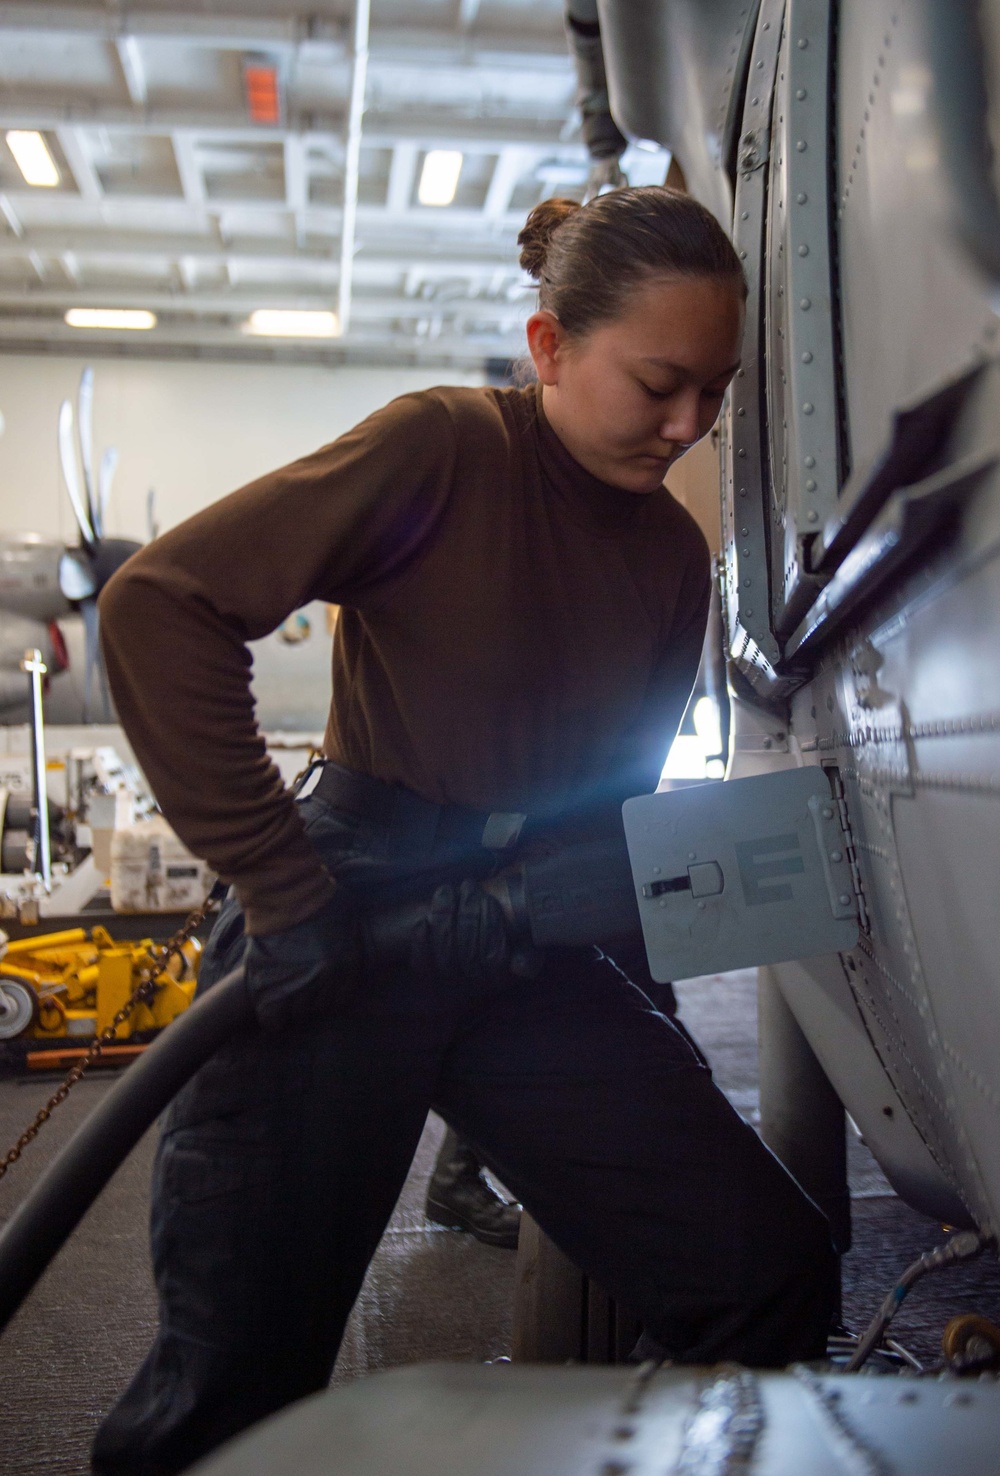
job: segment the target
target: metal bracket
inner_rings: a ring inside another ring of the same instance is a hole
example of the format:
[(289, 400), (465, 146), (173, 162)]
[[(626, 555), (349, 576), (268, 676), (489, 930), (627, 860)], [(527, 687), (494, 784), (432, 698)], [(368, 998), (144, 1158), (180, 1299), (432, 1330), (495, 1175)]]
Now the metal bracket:
[(766, 124), (757, 128), (747, 130), (741, 137), (739, 149), (738, 167), (741, 173), (745, 175), (753, 172), (763, 167), (769, 159), (770, 139), (770, 129)]

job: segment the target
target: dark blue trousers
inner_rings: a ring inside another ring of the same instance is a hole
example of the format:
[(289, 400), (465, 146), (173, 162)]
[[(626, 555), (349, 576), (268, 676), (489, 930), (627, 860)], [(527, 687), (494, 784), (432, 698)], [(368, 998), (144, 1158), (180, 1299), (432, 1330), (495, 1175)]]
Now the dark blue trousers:
[[(285, 1033), (240, 1037), (208, 1063), (176, 1099), (164, 1122), (153, 1183), (152, 1244), (161, 1322), (153, 1349), (95, 1439), (94, 1470), (140, 1476), (179, 1472), (233, 1434), (328, 1382), (348, 1315), (408, 1171), (429, 1107), (471, 1143), (563, 1250), (640, 1320), (673, 1357), (698, 1363), (729, 1359), (760, 1367), (821, 1356), (834, 1303), (835, 1263), (826, 1220), (724, 1099), (694, 1048), (653, 999), (596, 949), (556, 953), (541, 978), (491, 985), (416, 977), (402, 969), (374, 972), (346, 1010)], [(313, 798), (302, 802), (312, 838), (343, 884), (365, 897), (426, 871), (470, 871), (468, 858), (445, 857), (423, 842), (406, 855), (370, 826)], [(203, 960), (201, 989), (240, 961), (243, 917), (232, 901), (224, 907)]]

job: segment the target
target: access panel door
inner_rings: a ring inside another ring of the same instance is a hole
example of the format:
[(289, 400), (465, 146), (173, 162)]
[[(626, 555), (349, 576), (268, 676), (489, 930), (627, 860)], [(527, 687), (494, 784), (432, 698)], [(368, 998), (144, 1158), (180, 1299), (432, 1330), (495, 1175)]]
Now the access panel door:
[(624, 825), (649, 964), (653, 979), (664, 981), (848, 950), (858, 939), (858, 908), (849, 836), (842, 827), (841, 811), (824, 769), (812, 767), (629, 799), (623, 807)]

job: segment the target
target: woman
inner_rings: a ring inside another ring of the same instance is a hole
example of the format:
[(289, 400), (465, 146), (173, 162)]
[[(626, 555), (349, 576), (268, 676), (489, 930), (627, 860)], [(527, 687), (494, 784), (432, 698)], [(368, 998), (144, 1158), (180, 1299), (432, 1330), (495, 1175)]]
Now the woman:
[[(153, 1243), (162, 1319), (154, 1349), (96, 1440), (99, 1472), (174, 1472), (252, 1421), (327, 1383), (343, 1327), (432, 1105), (481, 1155), (565, 1251), (631, 1310), (673, 1358), (765, 1364), (821, 1355), (833, 1300), (833, 1258), (825, 1221), (720, 1095), (692, 1044), (610, 959), (594, 950), (561, 950), (535, 978), (515, 974), (500, 917), (478, 882), (518, 851), (655, 785), (695, 677), (706, 617), (710, 570), (703, 536), (662, 484), (672, 462), (711, 428), (738, 363), (746, 286), (733, 248), (713, 218), (690, 198), (656, 187), (538, 206), (521, 232), (522, 264), (540, 285), (526, 335), (539, 383), (525, 390), (443, 388), (401, 397), (331, 445), (219, 502), (137, 554), (107, 587), (101, 606), (108, 668), (122, 721), (169, 820), (233, 887), (205, 959), (203, 985), (243, 957), (262, 1032), (223, 1051), (178, 1098), (166, 1122), (154, 1176)], [(315, 598), (340, 604), (325, 764), (309, 797), (295, 804), (268, 761), (254, 724), (246, 645)], [(408, 969), (362, 963), (355, 917), (372, 899), (435, 895)]]

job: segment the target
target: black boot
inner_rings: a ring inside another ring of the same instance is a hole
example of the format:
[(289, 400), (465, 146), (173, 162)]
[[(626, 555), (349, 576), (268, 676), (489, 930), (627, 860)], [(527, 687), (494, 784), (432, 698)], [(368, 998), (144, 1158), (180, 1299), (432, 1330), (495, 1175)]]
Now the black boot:
[(468, 1231), (487, 1245), (508, 1248), (517, 1248), (521, 1207), (509, 1203), (494, 1191), (483, 1175), (481, 1164), (468, 1145), (460, 1141), (452, 1130), (447, 1129), (428, 1187), (425, 1209), (427, 1219), (452, 1229)]

